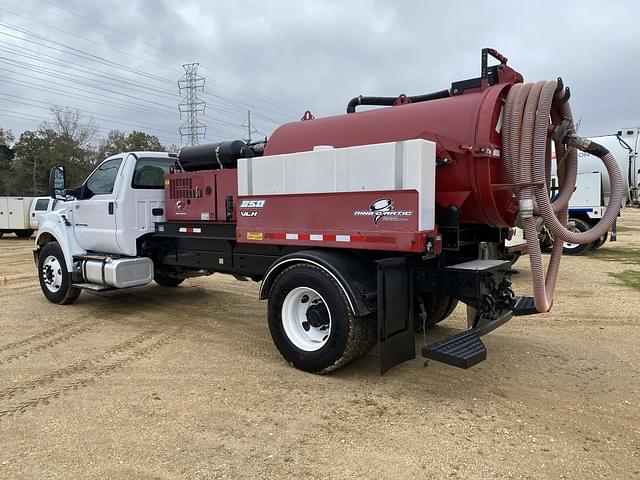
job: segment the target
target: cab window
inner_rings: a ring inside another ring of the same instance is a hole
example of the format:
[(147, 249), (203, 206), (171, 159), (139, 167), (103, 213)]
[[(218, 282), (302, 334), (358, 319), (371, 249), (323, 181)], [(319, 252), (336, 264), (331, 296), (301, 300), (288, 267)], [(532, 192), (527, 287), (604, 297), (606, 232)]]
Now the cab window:
[(109, 160), (100, 165), (86, 181), (86, 187), (89, 191), (91, 195), (108, 194), (113, 193), (115, 183), (120, 166), (122, 162), (121, 158)]
[(51, 199), (38, 199), (35, 205), (34, 210), (39, 211), (46, 211), (48, 207), (49, 201)]
[(164, 177), (169, 171), (169, 167), (174, 164), (174, 159), (166, 158), (140, 157), (137, 161), (132, 181), (132, 188), (141, 189), (164, 189)]

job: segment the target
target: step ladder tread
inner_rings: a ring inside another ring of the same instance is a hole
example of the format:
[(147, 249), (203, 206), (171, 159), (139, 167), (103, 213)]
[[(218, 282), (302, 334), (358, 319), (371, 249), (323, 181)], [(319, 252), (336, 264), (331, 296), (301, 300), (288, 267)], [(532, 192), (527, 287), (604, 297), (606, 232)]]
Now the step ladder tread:
[(424, 345), (422, 353), (423, 357), (441, 362), (461, 368), (468, 368), (482, 361), (486, 358), (486, 348), (475, 331), (468, 330), (459, 334), (449, 337), (430, 345)]

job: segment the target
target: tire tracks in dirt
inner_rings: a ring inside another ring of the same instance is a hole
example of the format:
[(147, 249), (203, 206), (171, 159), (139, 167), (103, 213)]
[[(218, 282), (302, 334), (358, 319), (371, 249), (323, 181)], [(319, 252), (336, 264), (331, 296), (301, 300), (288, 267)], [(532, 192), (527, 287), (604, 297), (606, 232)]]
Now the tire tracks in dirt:
[[(252, 357), (271, 358), (278, 355), (268, 332), (256, 332), (255, 327), (243, 320), (243, 312), (230, 312), (227, 307), (236, 305), (233, 300), (228, 301), (219, 312), (212, 311), (209, 307), (198, 302), (194, 303), (181, 302), (177, 297), (176, 301), (172, 303), (174, 309), (181, 314), (179, 319), (184, 327), (190, 326), (191, 331), (197, 329), (200, 336), (204, 333), (212, 339), (219, 340), (228, 348), (241, 354), (250, 351)], [(116, 300), (133, 305), (149, 313), (155, 313), (166, 314), (166, 307), (157, 304), (157, 298), (142, 292), (123, 295)], [(261, 319), (261, 315), (255, 315), (255, 310), (245, 312), (248, 316), (252, 314)]]
[(119, 343), (107, 349), (103, 352), (84, 359), (25, 382), (0, 390), (0, 400), (6, 398), (12, 398), (17, 392), (22, 392), (42, 386), (68, 376), (88, 370), (93, 365), (107, 359), (107, 358), (124, 352), (131, 348), (140, 344), (158, 334), (150, 331), (141, 333), (125, 341)]
[(0, 419), (16, 413), (22, 413), (37, 406), (49, 404), (52, 400), (62, 397), (90, 384), (107, 375), (127, 365), (148, 355), (155, 350), (171, 342), (183, 331), (185, 327), (178, 327), (171, 332), (163, 334), (156, 340), (136, 350), (130, 351), (131, 348), (151, 338), (157, 332), (146, 332), (115, 346), (98, 356), (106, 358), (113, 354), (129, 352), (124, 356), (112, 362), (92, 368), (88, 367), (93, 363), (98, 363), (97, 359), (81, 361), (19, 386), (9, 388), (2, 391), (5, 396), (11, 395), (10, 390), (22, 387), (27, 390), (76, 373), (86, 372), (87, 376), (56, 386), (47, 392), (11, 406), (0, 407)]
[(17, 348), (48, 337), (53, 336), (69, 328), (80, 324), (84, 320), (75, 320), (40, 332), (25, 338), (21, 340), (15, 341), (4, 345), (0, 345), (0, 353), (10, 349)]
[(0, 366), (29, 356), (33, 354), (49, 348), (51, 348), (89, 331), (97, 327), (98, 323), (81, 326), (38, 345), (35, 345), (31, 347), (13, 354), (0, 358)]

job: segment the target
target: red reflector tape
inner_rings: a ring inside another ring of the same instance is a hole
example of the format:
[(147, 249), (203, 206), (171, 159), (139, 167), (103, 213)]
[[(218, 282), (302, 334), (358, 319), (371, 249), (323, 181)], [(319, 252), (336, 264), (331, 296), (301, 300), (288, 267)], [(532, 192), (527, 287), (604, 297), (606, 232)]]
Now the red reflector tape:
[(201, 233), (201, 228), (197, 227), (180, 227), (179, 230), (180, 233)]
[(277, 240), (285, 240), (286, 238), (286, 234), (284, 233), (265, 233), (264, 236), (264, 238), (268, 239)]

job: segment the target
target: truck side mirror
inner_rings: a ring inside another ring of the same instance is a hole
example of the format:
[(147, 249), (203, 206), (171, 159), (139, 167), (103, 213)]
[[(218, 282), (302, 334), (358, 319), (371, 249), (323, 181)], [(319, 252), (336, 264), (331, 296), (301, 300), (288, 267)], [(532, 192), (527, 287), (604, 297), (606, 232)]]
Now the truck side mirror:
[(63, 166), (56, 166), (51, 169), (49, 179), (49, 194), (51, 198), (58, 199), (66, 199), (65, 190), (65, 175)]

